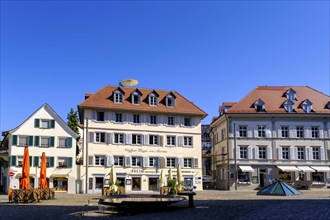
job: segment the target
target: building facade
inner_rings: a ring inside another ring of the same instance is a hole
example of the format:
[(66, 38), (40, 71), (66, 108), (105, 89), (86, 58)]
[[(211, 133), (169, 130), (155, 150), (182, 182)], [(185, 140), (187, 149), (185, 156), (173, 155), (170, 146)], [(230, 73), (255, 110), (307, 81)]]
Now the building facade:
[(1, 179), (5, 182), (5, 191), (8, 191), (9, 188), (20, 189), (20, 180), (22, 176), (22, 164), (25, 145), (29, 147), (30, 165), (30, 177), (31, 187), (38, 188), (39, 183), (41, 156), (43, 151), (46, 154), (47, 166), (46, 170), (47, 176), (48, 187), (53, 188), (57, 191), (72, 193), (76, 193), (77, 166), (76, 165), (76, 140), (78, 137), (57, 114), (48, 104), (44, 104), (20, 125), (14, 129), (3, 132), (4, 140), (8, 148), (8, 158), (1, 158), (6, 161), (9, 167), (3, 167), (1, 171), (4, 175)]
[(303, 86), (264, 86), (257, 87), (240, 101), (236, 103), (223, 103), (219, 110), (220, 114), (211, 124), (212, 155), (212, 168), (214, 177), (218, 189), (230, 190), (241, 187), (254, 189), (258, 187), (263, 187), (278, 179), (288, 182), (297, 188), (324, 187), (330, 184), (330, 101), (330, 97), (309, 87)]
[(211, 166), (212, 159), (211, 156), (211, 147), (210, 130), (210, 126), (208, 125), (202, 125), (202, 158), (203, 186), (204, 189), (209, 189), (214, 187), (213, 182)]
[(175, 91), (169, 91), (111, 86), (105, 86), (94, 94), (86, 94), (85, 99), (78, 107), (80, 117), (84, 132), (83, 164), (80, 177), (84, 186), (84, 191), (91, 193), (99, 193), (108, 184), (110, 168), (114, 164), (117, 178), (125, 188), (126, 192), (135, 191), (158, 191), (161, 170), (167, 175), (171, 168), (176, 179), (176, 168), (179, 163), (182, 168), (182, 172), (185, 183), (189, 186), (196, 186), (198, 191), (202, 189), (201, 132), (201, 120), (207, 114)]

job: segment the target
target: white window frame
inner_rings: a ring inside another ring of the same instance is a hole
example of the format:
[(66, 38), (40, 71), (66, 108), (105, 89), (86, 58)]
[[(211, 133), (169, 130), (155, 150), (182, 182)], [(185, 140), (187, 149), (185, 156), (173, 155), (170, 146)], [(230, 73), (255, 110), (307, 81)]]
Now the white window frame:
[(258, 149), (259, 159), (267, 159), (267, 147), (265, 146), (258, 146)]
[(239, 151), (240, 159), (248, 159), (248, 146), (239, 146), (240, 152)]
[(170, 126), (174, 126), (175, 124), (175, 117), (173, 116), (167, 116), (167, 125)]
[[(105, 132), (95, 132), (94, 135), (95, 133), (94, 138), (94, 143), (105, 143), (106, 141), (106, 137)], [(102, 137), (104, 140), (105, 141), (102, 141)]]
[(136, 124), (140, 124), (141, 122), (141, 116), (138, 114), (133, 114), (133, 123)]
[(304, 138), (304, 126), (296, 126), (296, 134), (297, 138)]
[(281, 126), (281, 137), (284, 138), (288, 138), (289, 136), (289, 126), (285, 125)]
[(114, 133), (114, 144), (124, 144), (124, 134), (122, 133)]
[(156, 95), (151, 94), (150, 96), (149, 94), (149, 106), (157, 106), (158, 104), (158, 99)]
[(290, 158), (290, 148), (287, 146), (283, 146), (282, 149), (282, 159), (285, 160), (289, 160)]
[(159, 135), (149, 135), (149, 145), (159, 145), (159, 141), (160, 141)]
[(149, 118), (150, 118), (149, 123), (151, 125), (156, 125), (157, 123), (157, 116), (155, 115), (150, 115)]
[(124, 122), (123, 121), (123, 113), (115, 113), (115, 122), (120, 123)]
[(137, 94), (132, 94), (132, 104), (135, 105), (140, 105), (141, 103), (141, 96)]
[(173, 157), (170, 157), (166, 158), (166, 167), (175, 167), (175, 158)]
[(141, 145), (142, 143), (142, 135), (140, 134), (132, 134), (132, 145)]
[(124, 156), (114, 156), (114, 166), (123, 167), (124, 165)]
[(94, 158), (94, 165), (97, 166), (104, 166), (105, 164), (105, 159), (104, 155), (95, 155)]
[(159, 158), (157, 157), (149, 157), (149, 166), (152, 167), (157, 167), (159, 163)]
[(169, 146), (176, 146), (176, 136), (171, 135), (167, 135), (169, 136), (166, 136), (166, 145)]
[(266, 126), (264, 125), (258, 125), (257, 128), (258, 137), (263, 138), (267, 137), (266, 136)]
[(305, 147), (299, 146), (297, 146), (297, 159), (300, 160), (305, 160), (306, 159), (306, 155), (305, 154), (306, 150)]
[(132, 167), (141, 167), (142, 165), (142, 157), (132, 157), (131, 163)]
[(313, 160), (320, 160), (320, 147), (312, 147), (312, 156)]
[(116, 91), (114, 94), (114, 103), (119, 104), (123, 104), (123, 94), (119, 93), (121, 92)]
[(312, 138), (319, 138), (319, 127), (317, 126), (312, 126), (311, 128), (311, 132)]
[(192, 168), (192, 164), (193, 158), (184, 158), (183, 161), (183, 167), (186, 168)]
[(191, 136), (184, 136), (183, 139), (183, 146), (190, 147), (194, 146), (193, 145), (193, 137)]

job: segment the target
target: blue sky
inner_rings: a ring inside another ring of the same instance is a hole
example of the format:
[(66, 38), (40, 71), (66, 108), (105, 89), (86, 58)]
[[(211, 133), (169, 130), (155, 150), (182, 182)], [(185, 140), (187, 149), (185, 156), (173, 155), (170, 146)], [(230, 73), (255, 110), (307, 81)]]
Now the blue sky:
[(1, 92), (0, 131), (14, 129), (44, 103), (48, 103), (65, 121), (70, 108), (77, 109), (77, 105), (83, 100), (85, 92), (95, 92), (106, 85), (117, 85), (122, 79), (133, 78), (140, 80), (138, 87), (178, 91), (210, 115), (202, 122), (208, 124), (213, 116), (218, 115), (218, 107), (225, 101), (238, 101), (258, 85), (308, 85), (328, 95), (330, 94), (329, 59), (329, 1), (1, 1)]

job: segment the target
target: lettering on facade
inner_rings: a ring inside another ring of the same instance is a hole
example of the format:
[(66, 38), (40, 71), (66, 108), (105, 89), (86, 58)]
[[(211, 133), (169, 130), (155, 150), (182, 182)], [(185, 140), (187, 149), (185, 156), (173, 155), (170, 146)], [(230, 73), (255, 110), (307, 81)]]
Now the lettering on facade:
[(160, 149), (156, 150), (148, 150), (141, 148), (134, 149), (132, 148), (126, 148), (125, 151), (131, 153), (135, 152), (146, 153), (167, 153), (167, 151), (165, 150), (158, 150)]

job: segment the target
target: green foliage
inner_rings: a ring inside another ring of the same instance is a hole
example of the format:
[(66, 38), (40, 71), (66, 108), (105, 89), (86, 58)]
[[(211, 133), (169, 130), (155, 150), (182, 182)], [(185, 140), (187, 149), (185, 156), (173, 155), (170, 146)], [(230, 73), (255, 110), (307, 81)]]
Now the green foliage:
[(68, 119), (67, 123), (70, 128), (77, 134), (80, 136), (78, 127), (79, 123), (79, 119), (78, 116), (77, 111), (74, 111), (72, 107), (69, 113), (68, 112), (67, 121)]
[(176, 180), (172, 179), (173, 180), (168, 180), (168, 184), (167, 182), (169, 189), (169, 194), (173, 195), (176, 194), (177, 194), (176, 185)]
[(121, 181), (117, 179), (115, 183), (116, 186), (119, 186), (121, 183)]

